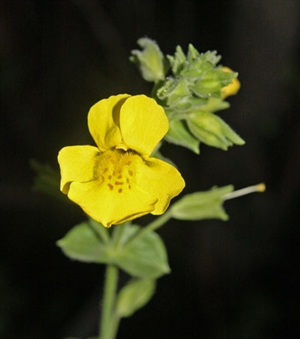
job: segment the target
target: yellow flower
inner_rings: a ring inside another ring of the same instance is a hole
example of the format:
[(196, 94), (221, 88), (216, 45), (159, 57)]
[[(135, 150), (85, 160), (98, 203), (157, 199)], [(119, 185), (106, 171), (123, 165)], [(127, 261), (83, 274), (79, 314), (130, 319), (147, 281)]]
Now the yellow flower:
[(88, 115), (88, 124), (89, 130), (97, 146), (71, 146), (63, 148), (59, 153), (58, 160), (61, 170), (61, 191), (82, 208), (90, 217), (108, 227), (114, 224), (119, 224), (150, 213), (157, 215), (164, 213), (173, 197), (179, 194), (185, 186), (185, 182), (178, 171), (168, 163), (150, 156), (156, 146), (168, 131), (169, 123), (163, 108), (152, 99), (142, 95), (131, 96), (126, 94), (122, 94), (99, 101), (91, 108)]
[[(229, 96), (237, 94), (241, 86), (241, 85), (238, 79), (236, 78), (234, 78), (230, 84), (226, 86), (221, 89), (221, 95), (222, 99), (224, 99)], [(225, 72), (232, 72), (232, 70), (231, 69), (227, 67), (223, 67), (222, 70)]]

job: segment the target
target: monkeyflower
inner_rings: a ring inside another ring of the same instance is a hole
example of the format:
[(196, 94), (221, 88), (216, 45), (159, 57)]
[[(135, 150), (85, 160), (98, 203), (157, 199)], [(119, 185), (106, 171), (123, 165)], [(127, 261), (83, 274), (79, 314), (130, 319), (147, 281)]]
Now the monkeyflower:
[(88, 127), (97, 147), (88, 145), (64, 147), (59, 153), (58, 158), (61, 171), (61, 182), (60, 189), (71, 200), (80, 206), (90, 217), (108, 227), (131, 220), (149, 213), (156, 215), (163, 214), (167, 208), (171, 199), (180, 193), (185, 186), (185, 182), (175, 167), (161, 160), (151, 157), (152, 152), (167, 132), (169, 127), (168, 119), (162, 107), (158, 105), (156, 101), (143, 95), (131, 96), (127, 94), (122, 94), (99, 101), (91, 108), (88, 115)]

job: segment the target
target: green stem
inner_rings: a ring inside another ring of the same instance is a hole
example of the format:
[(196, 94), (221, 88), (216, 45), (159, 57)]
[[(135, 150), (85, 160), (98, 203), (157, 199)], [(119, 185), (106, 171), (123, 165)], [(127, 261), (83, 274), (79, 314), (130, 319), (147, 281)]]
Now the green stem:
[(143, 228), (132, 237), (126, 244), (126, 246), (130, 244), (140, 238), (145, 236), (148, 233), (157, 229), (162, 226), (168, 221), (172, 218), (172, 211), (171, 207), (168, 211), (158, 218), (156, 219), (145, 227)]
[(102, 225), (91, 219), (90, 219), (88, 224), (99, 239), (101, 241), (103, 241), (103, 243), (108, 244), (110, 240), (110, 237), (107, 229)]
[(116, 338), (116, 337), (118, 330), (119, 325), (121, 318), (120, 316), (115, 314), (113, 321), (113, 323), (111, 335), (112, 338)]
[(118, 278), (118, 268), (113, 265), (107, 265), (106, 272), (103, 301), (101, 316), (99, 334), (99, 339), (114, 339), (118, 329), (114, 329), (112, 325), (113, 319), (113, 312), (114, 310)]
[(117, 225), (114, 230), (114, 232), (112, 238), (112, 242), (114, 247), (117, 248), (122, 244), (122, 241), (124, 233), (125, 232), (127, 227), (130, 223), (131, 222), (127, 222), (120, 225)]

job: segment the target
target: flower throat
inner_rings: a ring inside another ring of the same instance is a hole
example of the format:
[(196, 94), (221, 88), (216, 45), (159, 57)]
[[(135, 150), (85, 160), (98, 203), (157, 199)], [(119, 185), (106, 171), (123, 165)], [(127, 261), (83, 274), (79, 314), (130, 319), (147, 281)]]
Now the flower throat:
[(121, 193), (132, 188), (132, 185), (135, 173), (135, 164), (140, 158), (135, 152), (131, 151), (126, 151), (119, 149), (112, 149), (100, 154), (99, 159), (94, 169), (95, 173), (95, 177), (102, 178), (102, 183), (106, 186), (109, 191), (117, 193)]

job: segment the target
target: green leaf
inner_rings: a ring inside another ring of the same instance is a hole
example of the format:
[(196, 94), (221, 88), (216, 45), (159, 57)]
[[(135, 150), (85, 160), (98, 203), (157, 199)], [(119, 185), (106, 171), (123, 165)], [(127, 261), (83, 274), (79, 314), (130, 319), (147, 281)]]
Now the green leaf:
[(59, 199), (65, 202), (69, 202), (66, 196), (60, 192), (60, 176), (59, 172), (55, 170), (48, 164), (44, 164), (34, 159), (30, 159), (30, 167), (36, 172), (36, 176), (34, 182), (33, 188), (34, 190), (43, 192), (51, 196)]
[(92, 221), (87, 221), (75, 226), (61, 239), (57, 243), (65, 255), (72, 259), (89, 263), (111, 263), (111, 258), (109, 250), (110, 247), (107, 244), (108, 235), (106, 238), (102, 233), (107, 231), (102, 225)]
[(197, 154), (199, 154), (199, 141), (191, 135), (191, 134), (186, 127), (185, 123), (183, 121), (177, 120), (171, 120), (169, 130), (165, 138), (168, 142), (185, 147)]
[(129, 317), (139, 309), (147, 304), (154, 294), (155, 293), (156, 281), (149, 279), (135, 279), (130, 282), (120, 290), (117, 300), (116, 305), (116, 311), (119, 317)]
[[(139, 231), (140, 227), (135, 225), (127, 225), (118, 244), (114, 244), (114, 239), (111, 241), (107, 233), (108, 231), (105, 227), (91, 220), (75, 226), (61, 239), (57, 243), (65, 255), (72, 259), (88, 263), (94, 263), (113, 264), (122, 269), (130, 275), (141, 278), (149, 278), (154, 279), (170, 272), (167, 255), (164, 243), (158, 234), (154, 232), (150, 232), (140, 237), (135, 241), (128, 241)], [(121, 230), (121, 225), (117, 225), (118, 230)]]
[(122, 240), (123, 246), (119, 247), (117, 252), (115, 252), (114, 261), (117, 265), (130, 275), (141, 278), (146, 278), (155, 279), (170, 272), (170, 268), (168, 264), (167, 252), (166, 251), (165, 246), (161, 238), (157, 233), (153, 232), (146, 233), (144, 236), (138, 238), (137, 240), (126, 243), (129, 240), (140, 230), (140, 227), (135, 225), (131, 225), (127, 229)]
[(211, 112), (200, 111), (190, 114), (188, 120), (187, 119), (188, 126), (193, 135), (200, 141), (210, 146), (216, 147), (225, 150), (227, 150), (229, 146), (232, 146), (233, 144), (242, 145), (245, 143), (243, 139), (238, 136), (223, 120)]
[(214, 187), (211, 190), (203, 192), (196, 192), (185, 196), (177, 202), (171, 206), (171, 211), (173, 218), (181, 220), (194, 220), (211, 219), (215, 218), (223, 220), (228, 220), (228, 216), (225, 211), (223, 207), (223, 196), (230, 192), (232, 192), (234, 188), (231, 184), (220, 188)]

